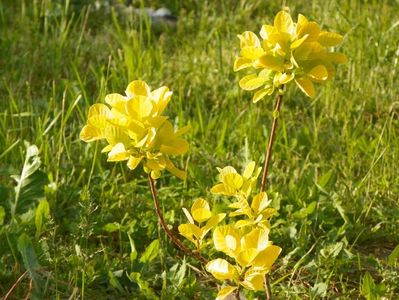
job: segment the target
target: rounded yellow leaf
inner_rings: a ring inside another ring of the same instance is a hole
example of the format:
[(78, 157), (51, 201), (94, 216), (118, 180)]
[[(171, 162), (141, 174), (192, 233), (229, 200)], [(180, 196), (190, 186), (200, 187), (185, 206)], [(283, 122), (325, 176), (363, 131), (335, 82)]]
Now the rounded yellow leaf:
[(92, 125), (88, 124), (83, 127), (80, 133), (80, 139), (86, 142), (90, 142), (104, 138), (103, 131), (98, 128)]
[(313, 83), (309, 79), (303, 78), (296, 78), (295, 81), (297, 85), (301, 90), (303, 92), (309, 97), (313, 98), (315, 95), (315, 91)]
[(260, 272), (260, 271), (251, 268), (246, 272), (244, 276), (244, 280), (239, 283), (244, 286), (246, 289), (253, 290), (261, 291), (264, 290), (264, 277), (267, 272), (267, 271)]
[(268, 79), (263, 77), (259, 77), (255, 74), (251, 74), (244, 77), (239, 81), (239, 86), (243, 89), (248, 91), (256, 89), (260, 87), (265, 84), (268, 80)]
[(117, 161), (121, 161), (129, 159), (130, 154), (126, 149), (124, 144), (122, 143), (117, 143), (108, 154), (108, 158), (107, 161), (112, 161), (110, 162)]
[(241, 57), (239, 57), (235, 60), (233, 68), (235, 72), (246, 68), (251, 66), (252, 62), (252, 60), (247, 58)]
[(240, 35), (238, 35), (238, 37), (240, 40), (240, 46), (241, 48), (249, 46), (252, 47), (260, 47), (260, 42), (256, 34), (250, 31), (246, 31)]
[(251, 61), (257, 59), (265, 53), (265, 52), (262, 47), (245, 46), (247, 47), (243, 47), (240, 52), (240, 56)]
[(199, 198), (200, 199), (196, 199), (191, 208), (191, 214), (195, 221), (199, 222), (199, 223), (203, 222), (207, 220), (211, 217), (211, 213), (210, 208), (208, 203), (205, 199)]
[(257, 64), (258, 64), (264, 68), (279, 72), (283, 72), (284, 70), (284, 60), (279, 57), (274, 56), (270, 54), (265, 54), (258, 59)]
[(234, 258), (238, 252), (239, 254), (240, 246), (240, 237), (239, 233), (237, 229), (235, 229), (233, 225), (226, 225), (222, 226), (219, 226), (214, 230), (213, 235), (213, 239), (214, 245), (216, 250), (221, 251)]
[(318, 65), (310, 70), (307, 74), (310, 78), (323, 81), (328, 79), (328, 72), (325, 66), (321, 65)]
[(281, 252), (281, 248), (275, 245), (268, 245), (264, 250), (260, 251), (256, 257), (253, 261), (253, 266), (261, 267), (263, 268), (270, 269), (275, 261), (278, 257)]
[(295, 27), (291, 17), (290, 14), (285, 11), (280, 11), (275, 17), (274, 22), (274, 26), (279, 32), (283, 32), (291, 34), (293, 33)]
[(267, 87), (269, 88), (262, 89), (256, 92), (255, 93), (252, 100), (254, 104), (255, 103), (256, 103), (265, 97), (265, 96), (270, 95), (274, 92), (274, 87)]
[(245, 168), (243, 173), (243, 177), (246, 179), (249, 179), (252, 175), (255, 169), (256, 163), (254, 161), (250, 161), (252, 162), (249, 162)]
[(332, 32), (327, 32), (323, 31), (325, 32), (321, 32), (319, 36), (317, 41), (323, 46), (327, 47), (331, 47), (339, 45), (342, 41), (343, 39), (342, 35)]
[(206, 266), (206, 270), (213, 275), (216, 279), (223, 280), (233, 280), (237, 278), (238, 274), (236, 268), (228, 262), (223, 259), (219, 259), (221, 258), (210, 261)]
[(150, 94), (150, 89), (147, 84), (143, 81), (139, 80), (135, 80), (129, 84), (126, 90), (126, 94), (128, 97), (139, 96), (143, 96), (148, 97)]
[(136, 169), (136, 168), (141, 161), (143, 157), (142, 156), (138, 157), (136, 157), (130, 156), (128, 161), (127, 164), (128, 168), (132, 170)]

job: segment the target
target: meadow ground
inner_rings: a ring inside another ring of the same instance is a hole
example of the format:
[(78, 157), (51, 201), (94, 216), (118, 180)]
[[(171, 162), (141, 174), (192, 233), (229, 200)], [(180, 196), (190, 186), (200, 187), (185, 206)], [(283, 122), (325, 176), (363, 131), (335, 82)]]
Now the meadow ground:
[[(268, 193), (279, 213), (273, 218), (272, 240), (284, 249), (270, 277), (275, 299), (399, 299), (399, 247), (399, 204), (399, 95), (398, 63), (399, 55), (399, 4), (398, 0), (364, 1), (317, 0), (313, 1), (214, 1), (176, 0), (132, 1), (137, 6), (168, 7), (178, 19), (176, 27), (150, 26), (148, 19), (131, 12), (116, 0), (113, 7), (88, 5), (90, 1), (23, 1), (1, 0), (0, 8), (0, 298), (16, 284), (8, 299), (22, 299), (27, 296), (38, 299), (210, 299), (216, 295), (216, 288), (208, 278), (200, 276), (191, 268), (195, 262), (181, 256), (159, 228), (146, 179), (141, 170), (130, 172), (124, 163), (108, 163), (99, 143), (87, 144), (79, 140), (79, 133), (86, 120), (89, 105), (102, 101), (107, 93), (124, 91), (130, 80), (139, 79), (146, 80), (153, 89), (165, 84), (175, 91), (167, 112), (179, 127), (190, 123), (192, 128), (186, 137), (190, 143), (190, 153), (175, 162), (188, 170), (189, 178), (183, 182), (167, 174), (158, 182), (160, 199), (168, 224), (177, 225), (185, 220), (181, 207), (189, 207), (196, 196), (206, 197), (217, 210), (227, 203), (208, 193), (216, 179), (217, 167), (231, 165), (240, 169), (250, 160), (261, 161), (272, 118), (273, 98), (252, 104), (251, 93), (241, 91), (237, 83), (241, 75), (233, 72), (232, 64), (239, 51), (238, 33), (248, 30), (258, 32), (262, 24), (269, 23), (282, 6), (288, 6), (293, 16), (301, 13), (322, 24), (324, 28), (344, 34), (344, 41), (340, 49), (349, 59), (349, 63), (338, 68), (335, 78), (325, 86), (318, 87), (315, 99), (310, 100), (291, 86), (285, 98), (272, 163)], [(27, 143), (38, 146), (38, 155), (31, 146), (32, 159), (25, 161)], [(25, 180), (18, 185), (11, 176), (21, 174), (24, 165)]]

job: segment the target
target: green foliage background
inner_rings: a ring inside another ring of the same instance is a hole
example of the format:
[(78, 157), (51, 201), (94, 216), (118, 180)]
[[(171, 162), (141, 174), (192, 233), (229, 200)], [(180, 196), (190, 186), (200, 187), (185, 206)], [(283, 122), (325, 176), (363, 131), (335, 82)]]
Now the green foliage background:
[[(187, 137), (191, 145), (189, 154), (176, 163), (189, 170), (189, 181), (182, 182), (166, 174), (158, 184), (160, 197), (168, 223), (176, 226), (185, 220), (180, 207), (190, 207), (194, 197), (205, 196), (216, 210), (226, 204), (208, 193), (220, 166), (231, 165), (239, 169), (251, 160), (261, 161), (270, 128), (273, 99), (251, 104), (251, 94), (241, 91), (238, 86), (239, 75), (232, 72), (232, 64), (239, 50), (237, 34), (247, 30), (258, 32), (262, 24), (271, 22), (276, 12), (286, 5), (294, 16), (301, 13), (330, 30), (346, 34), (341, 50), (349, 59), (349, 64), (339, 68), (333, 81), (318, 89), (316, 99), (310, 100), (294, 88), (289, 89), (285, 100), (270, 173), (269, 195), (279, 213), (273, 220), (272, 240), (284, 249), (272, 275), (273, 292), (277, 299), (317, 299), (321, 298), (358, 299), (399, 299), (398, 267), (399, 215), (398, 197), (399, 125), (398, 71), (399, 48), (399, 4), (398, 0), (364, 1), (317, 0), (313, 1), (197, 1), (193, 0), (133, 1), (135, 8), (168, 6), (178, 18), (176, 27), (150, 26), (148, 18), (136, 16), (120, 1), (92, 1), (2, 0), (0, 7), (0, 298), (27, 271), (8, 299), (21, 299), (28, 294), (34, 299), (206, 299), (214, 297), (216, 289), (210, 278), (198, 276), (191, 268), (194, 262), (184, 258), (168, 241), (158, 225), (146, 180), (140, 171), (130, 172), (124, 164), (107, 163), (99, 144), (85, 144), (79, 140), (79, 132), (85, 122), (89, 105), (102, 101), (108, 92), (122, 92), (132, 79), (146, 80), (153, 89), (165, 84), (175, 92), (167, 112), (179, 127), (189, 123), (193, 128)], [(25, 167), (32, 172), (21, 184), (23, 191), (17, 192), (21, 173)], [(26, 160), (26, 153), (30, 145), (37, 145), (39, 152)], [(13, 215), (16, 198), (21, 199)]]

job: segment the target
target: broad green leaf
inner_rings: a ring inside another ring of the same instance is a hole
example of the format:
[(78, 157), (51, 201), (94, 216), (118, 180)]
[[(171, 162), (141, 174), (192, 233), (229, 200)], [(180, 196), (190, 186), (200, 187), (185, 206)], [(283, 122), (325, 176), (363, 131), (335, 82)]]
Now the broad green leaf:
[(4, 207), (0, 206), (0, 226), (4, 224), (5, 214), (5, 212)]
[(390, 255), (388, 257), (388, 265), (393, 266), (395, 265), (397, 260), (399, 259), (399, 243), (394, 249)]

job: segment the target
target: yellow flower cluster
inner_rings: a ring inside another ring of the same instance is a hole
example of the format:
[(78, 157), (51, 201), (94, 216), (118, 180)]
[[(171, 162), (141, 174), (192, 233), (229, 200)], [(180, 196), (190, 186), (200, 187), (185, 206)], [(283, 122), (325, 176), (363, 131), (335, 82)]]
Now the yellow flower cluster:
[(87, 123), (81, 131), (80, 138), (86, 142), (104, 139), (109, 143), (101, 152), (108, 152), (108, 161), (127, 161), (127, 166), (131, 169), (135, 169), (142, 161), (145, 173), (150, 173), (153, 179), (159, 178), (164, 168), (181, 179), (186, 179), (186, 173), (176, 168), (170, 160), (168, 155), (180, 155), (187, 152), (189, 145), (180, 136), (188, 130), (188, 126), (176, 131), (173, 126), (162, 113), (171, 99), (172, 93), (166, 86), (152, 91), (144, 81), (133, 81), (128, 85), (125, 96), (116, 93), (107, 95), (105, 99), (106, 104), (93, 104), (89, 110)]
[(241, 88), (249, 91), (258, 89), (253, 97), (253, 102), (257, 102), (267, 95), (271, 95), (277, 90), (282, 93), (281, 87), (293, 81), (308, 97), (314, 97), (315, 93), (314, 83), (322, 83), (330, 79), (334, 73), (334, 63), (346, 63), (346, 57), (343, 53), (329, 52), (329, 48), (339, 45), (342, 41), (343, 37), (337, 33), (322, 31), (318, 24), (299, 14), (297, 23), (294, 23), (289, 13), (281, 10), (275, 17), (273, 25), (263, 25), (260, 32), (261, 40), (251, 31), (246, 31), (239, 36), (241, 51), (234, 64), (234, 70), (238, 71), (250, 67), (257, 71), (244, 77), (238, 82)]

